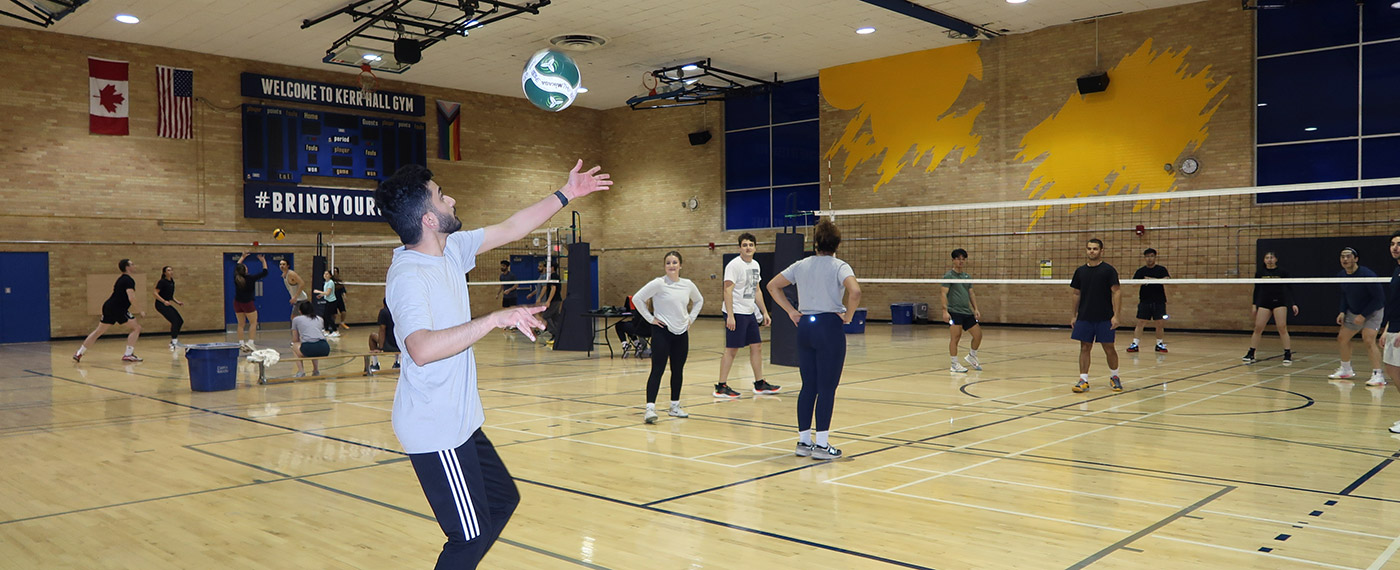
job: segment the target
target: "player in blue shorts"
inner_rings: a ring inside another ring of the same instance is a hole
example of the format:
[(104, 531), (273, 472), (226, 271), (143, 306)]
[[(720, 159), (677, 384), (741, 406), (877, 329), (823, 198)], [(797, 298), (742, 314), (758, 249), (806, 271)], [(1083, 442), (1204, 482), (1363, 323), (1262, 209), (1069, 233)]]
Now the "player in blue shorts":
[(1095, 341), (1103, 346), (1110, 372), (1109, 386), (1115, 393), (1123, 390), (1119, 375), (1119, 359), (1114, 345), (1121, 300), (1119, 277), (1115, 268), (1102, 260), (1104, 245), (1099, 238), (1091, 238), (1086, 244), (1087, 263), (1076, 269), (1072, 279), (1074, 317), (1071, 322), (1073, 329), (1071, 338), (1080, 342), (1079, 365), (1080, 378), (1071, 390), (1076, 393), (1087, 392), (1090, 388), (1088, 380), (1092, 348)]

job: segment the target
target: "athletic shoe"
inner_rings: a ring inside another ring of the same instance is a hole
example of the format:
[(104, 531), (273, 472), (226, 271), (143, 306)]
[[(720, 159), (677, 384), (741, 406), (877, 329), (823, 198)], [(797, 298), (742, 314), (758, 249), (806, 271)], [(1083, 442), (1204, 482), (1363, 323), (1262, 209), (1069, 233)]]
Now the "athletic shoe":
[(624, 341), (621, 348), (621, 357), (625, 359), (629, 357), (629, 351), (632, 349), (630, 341)]
[(303, 371), (299, 372), (298, 372), (293, 375), (294, 378), (298, 378), (305, 377), (306, 373)]
[(1330, 379), (1349, 379), (1355, 377), (1354, 371), (1345, 367), (1340, 367), (1327, 377)]
[(348, 324), (343, 322), (340, 325), (341, 328), (344, 329), (348, 330), (350, 328)]
[(735, 391), (725, 383), (719, 383), (715, 385), (713, 396), (717, 398), (737, 399), (741, 395)]
[(1373, 374), (1370, 379), (1366, 383), (1366, 385), (1371, 386), (1386, 386), (1386, 380), (1383, 374)]
[(1157, 344), (1155, 348), (1155, 352), (1165, 353), (1169, 352), (1167, 348), (1164, 344)]
[(392, 368), (396, 369), (400, 369), (400, 362), (396, 361), (392, 367)]
[(974, 370), (981, 371), (980, 361), (976, 357), (969, 354), (964, 356), (964, 359), (967, 363), (970, 369)]
[(1138, 343), (1132, 343), (1128, 348), (1127, 346), (1126, 352), (1131, 353), (1136, 353), (1140, 351)]
[(754, 383), (754, 392), (757, 394), (775, 394), (779, 392), (780, 386), (770, 384), (763, 379), (760, 379)]
[(655, 424), (658, 418), (658, 416), (653, 409), (647, 409), (644, 413), (644, 422), (647, 424)]
[(969, 369), (954, 361), (950, 363), (950, 372), (957, 373), (967, 373)]
[(1284, 365), (1292, 365), (1292, 355), (1291, 350), (1285, 350), (1284, 353), (1282, 363)]
[(1389, 431), (1392, 433), (1400, 434), (1400, 422), (1389, 427)]
[(1081, 379), (1071, 388), (1074, 393), (1081, 393), (1089, 391), (1090, 387), (1089, 383), (1085, 380)]
[(82, 355), (80, 354), (75, 353), (72, 357), (72, 358), (76, 364), (77, 363), (81, 361)]
[(679, 404), (672, 404), (668, 412), (670, 416), (680, 418), (688, 418), (689, 414), (680, 407)]
[(829, 445), (822, 447), (820, 447), (814, 444), (811, 449), (811, 457), (815, 460), (831, 460), (840, 458), (843, 454), (840, 450)]
[(244, 343), (240, 343), (239, 348), (241, 352), (251, 352), (252, 350), (248, 345)]
[(375, 362), (376, 363), (371, 363), (369, 370), (371, 372), (375, 372), (380, 371), (381, 368), (379, 363)]
[(1113, 392), (1122, 392), (1123, 390), (1122, 384), (1120, 379), (1116, 374), (1109, 379), (1110, 387)]
[(1241, 360), (1246, 363), (1253, 363), (1257, 361), (1254, 349), (1252, 349), (1244, 356), (1243, 356)]
[(796, 445), (795, 455), (799, 457), (809, 457), (812, 455), (813, 445), (799, 442)]
[(122, 360), (128, 362), (139, 362), (143, 361), (143, 359), (133, 354), (132, 354), (122, 356)]
[(177, 348), (179, 344), (177, 340), (171, 340), (169, 344), (169, 349), (173, 351)]

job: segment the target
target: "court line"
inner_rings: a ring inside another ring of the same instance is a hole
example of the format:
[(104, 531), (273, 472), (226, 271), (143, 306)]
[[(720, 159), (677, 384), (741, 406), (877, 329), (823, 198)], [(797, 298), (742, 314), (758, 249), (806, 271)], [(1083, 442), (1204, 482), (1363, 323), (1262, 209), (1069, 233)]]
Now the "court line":
[(1344, 496), (1350, 496), (1350, 494), (1369, 480), (1400, 457), (1400, 451), (1397, 451), (1388, 458), (1383, 460), (1369, 471), (1358, 478), (1337, 494)]
[(1117, 550), (1153, 533), (1157, 530), (1194, 511), (1236, 489), (1238, 487), (1227, 487), (1219, 490), (1214, 493), (1139, 531), (1111, 545), (1067, 568), (1067, 570), (1079, 570), (1088, 566)]
[(1341, 570), (1360, 570), (1359, 568), (1344, 566), (1318, 561), (1282, 555), (1275, 552), (1266, 553), (1255, 550), (1250, 550), (1203, 542), (1167, 536), (1153, 535), (1152, 539), (1170, 541), (1223, 550), (1269, 559), (1273, 558)]

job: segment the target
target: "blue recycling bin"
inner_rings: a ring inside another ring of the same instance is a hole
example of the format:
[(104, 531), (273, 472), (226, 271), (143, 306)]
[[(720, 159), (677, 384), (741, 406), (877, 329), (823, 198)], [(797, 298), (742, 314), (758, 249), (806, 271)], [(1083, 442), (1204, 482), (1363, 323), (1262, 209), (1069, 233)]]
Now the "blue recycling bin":
[(913, 324), (915, 303), (896, 303), (891, 305), (891, 323), (897, 325), (904, 325)]
[(203, 392), (233, 390), (237, 384), (237, 368), (240, 349), (238, 343), (205, 343), (201, 344), (186, 345), (186, 356), (189, 368), (191, 390)]
[(845, 334), (863, 334), (865, 329), (865, 324), (867, 312), (866, 308), (860, 308), (855, 310), (851, 322), (847, 324), (843, 324), (843, 330)]

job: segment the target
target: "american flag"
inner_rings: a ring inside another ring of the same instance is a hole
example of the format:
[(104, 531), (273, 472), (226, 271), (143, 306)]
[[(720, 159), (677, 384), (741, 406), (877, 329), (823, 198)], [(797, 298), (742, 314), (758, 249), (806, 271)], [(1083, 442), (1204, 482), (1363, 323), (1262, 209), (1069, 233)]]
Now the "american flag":
[(193, 71), (157, 65), (157, 78), (159, 102), (158, 133), (159, 137), (192, 139), (192, 99)]

